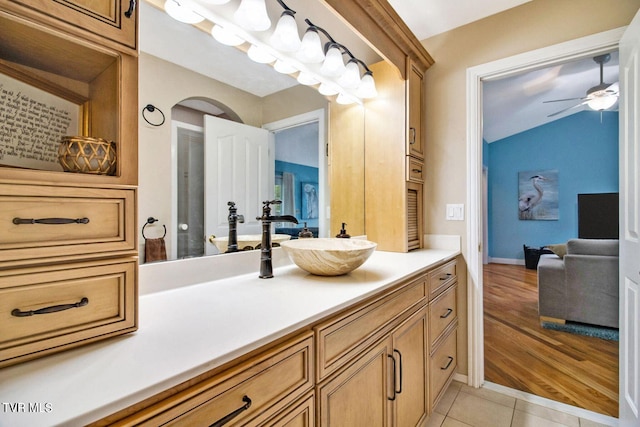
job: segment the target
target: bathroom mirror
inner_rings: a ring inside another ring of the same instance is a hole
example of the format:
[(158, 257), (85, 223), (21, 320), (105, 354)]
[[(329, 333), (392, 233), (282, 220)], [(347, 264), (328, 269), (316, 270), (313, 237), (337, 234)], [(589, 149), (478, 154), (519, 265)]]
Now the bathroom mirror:
[[(144, 237), (151, 238), (165, 236), (168, 260), (198, 256), (198, 250), (192, 253), (177, 250), (180, 234), (192, 227), (179, 218), (178, 194), (186, 191), (178, 188), (178, 148), (176, 144), (178, 129), (204, 129), (205, 116), (223, 117), (257, 128), (267, 128), (270, 132), (269, 145), (278, 152), (278, 134), (282, 131), (284, 153), (275, 157), (276, 169), (270, 171), (269, 196), (288, 196), (296, 199), (292, 214), (299, 219), (299, 226), (314, 219), (307, 199), (315, 193), (319, 195), (317, 210), (318, 231), (325, 237), (337, 234), (330, 222), (341, 223), (340, 219), (331, 218), (330, 192), (338, 190), (357, 195), (354, 204), (364, 204), (364, 177), (356, 180), (363, 188), (330, 188), (327, 184), (332, 165), (327, 153), (332, 105), (338, 110), (332, 99), (320, 95), (315, 88), (298, 84), (294, 77), (276, 72), (271, 66), (252, 62), (241, 50), (219, 44), (207, 33), (190, 25), (175, 21), (158, 8), (164, 1), (141, 2), (140, 17), (139, 104), (144, 116), (140, 119), (139, 144), (140, 150), (138, 227), (140, 231), (150, 218), (157, 219), (145, 227)], [(366, 61), (377, 62), (380, 58), (341, 21), (319, 1), (290, 0), (287, 5), (297, 11), (301, 20), (307, 16), (330, 32), (333, 37), (347, 45)], [(255, 218), (260, 212), (260, 206), (243, 207), (247, 188), (225, 191), (239, 180), (235, 178), (216, 192), (206, 190), (205, 198), (217, 199), (217, 220), (226, 224), (227, 198), (236, 202), (239, 213), (244, 215), (246, 223), (238, 225), (238, 234), (257, 234), (259, 225)], [(301, 131), (310, 123), (316, 123), (317, 142), (313, 151), (295, 153), (297, 136), (285, 135), (298, 127)], [(304, 169), (295, 158), (316, 157), (319, 163), (317, 181), (298, 171), (283, 170), (279, 162), (294, 164), (294, 168)], [(205, 167), (214, 173), (220, 173), (225, 165), (242, 161), (229, 152), (228, 157), (218, 159), (217, 167), (205, 161)], [(204, 247), (203, 255), (219, 253), (209, 240), (210, 234), (195, 231)], [(349, 113), (350, 129), (364, 127), (353, 123), (364, 119), (364, 110), (357, 105), (358, 114)], [(190, 194), (182, 199), (182, 205), (199, 209), (200, 197)], [(278, 2), (267, 0), (271, 19), (275, 24), (280, 12)], [(364, 234), (364, 216), (359, 214), (362, 218), (350, 219), (359, 234)], [(363, 162), (363, 141), (354, 141), (360, 152), (353, 154), (354, 161)], [(143, 261), (145, 238), (140, 235), (140, 254)], [(204, 157), (195, 150), (191, 157), (196, 159)], [(300, 34), (304, 34), (304, 24), (299, 22)], [(293, 224), (276, 224), (283, 228), (290, 228)], [(153, 105), (153, 111), (142, 109), (147, 105)], [(341, 144), (350, 143), (348, 138), (342, 137)], [(293, 172), (295, 185), (290, 185)]]

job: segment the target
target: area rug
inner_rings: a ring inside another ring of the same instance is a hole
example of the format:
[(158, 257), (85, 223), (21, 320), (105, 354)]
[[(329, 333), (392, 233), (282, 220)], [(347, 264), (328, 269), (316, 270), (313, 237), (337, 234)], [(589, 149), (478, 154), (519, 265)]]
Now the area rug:
[(547, 329), (554, 330), (576, 334), (598, 338), (613, 341), (619, 341), (619, 330), (617, 329), (573, 322), (568, 322), (565, 324), (561, 324), (550, 322), (542, 322), (542, 327)]

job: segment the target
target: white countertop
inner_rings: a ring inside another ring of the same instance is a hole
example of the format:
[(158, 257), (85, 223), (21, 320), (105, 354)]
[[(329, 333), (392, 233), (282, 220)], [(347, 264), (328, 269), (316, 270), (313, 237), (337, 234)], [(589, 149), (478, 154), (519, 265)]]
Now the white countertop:
[[(375, 252), (360, 268), (345, 276), (331, 277), (312, 276), (293, 265), (276, 266), (273, 279), (258, 279), (258, 262), (253, 273), (173, 288), (164, 284), (157, 286), (162, 291), (142, 292), (139, 301), (139, 328), (136, 332), (10, 367), (0, 369), (0, 427), (68, 425), (82, 425), (99, 419), (209, 370), (362, 300), (402, 280), (406, 277), (457, 255), (460, 251), (425, 249), (406, 253)], [(141, 274), (141, 282), (152, 276)], [(146, 290), (153, 285), (141, 284)]]

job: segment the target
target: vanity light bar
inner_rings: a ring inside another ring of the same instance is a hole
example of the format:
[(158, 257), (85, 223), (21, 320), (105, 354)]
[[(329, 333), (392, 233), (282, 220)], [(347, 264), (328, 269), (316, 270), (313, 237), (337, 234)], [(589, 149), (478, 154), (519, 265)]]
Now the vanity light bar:
[[(164, 9), (170, 16), (178, 21), (195, 25), (207, 20), (213, 24), (211, 34), (218, 42), (231, 46), (235, 46), (246, 52), (251, 59), (259, 63), (272, 64), (278, 72), (297, 75), (298, 82), (305, 85), (316, 86), (322, 94), (331, 93), (339, 96), (336, 100), (340, 104), (362, 103), (362, 99), (375, 96), (375, 84), (371, 72), (364, 62), (354, 57), (345, 46), (338, 43), (322, 28), (314, 25), (308, 19), (304, 19), (309, 27), (300, 41), (294, 17), (295, 12), (286, 6), (282, 0), (276, 0), (284, 9), (276, 28), (267, 41), (259, 37), (257, 33), (265, 32), (271, 26), (270, 19), (268, 28), (262, 12), (266, 0), (243, 0), (233, 15), (233, 20), (214, 12), (203, 4), (223, 5), (230, 0), (165, 0)], [(250, 21), (256, 24), (249, 28), (267, 28), (262, 30), (248, 30), (236, 21), (241, 10), (246, 11), (256, 11), (258, 16)], [(323, 33), (328, 39), (323, 51), (319, 32)], [(359, 64), (367, 71), (360, 79)], [(346, 54), (349, 58), (346, 67), (341, 56)], [(256, 9), (248, 9), (251, 4), (255, 4)], [(246, 44), (250, 45), (248, 49), (242, 47)]]

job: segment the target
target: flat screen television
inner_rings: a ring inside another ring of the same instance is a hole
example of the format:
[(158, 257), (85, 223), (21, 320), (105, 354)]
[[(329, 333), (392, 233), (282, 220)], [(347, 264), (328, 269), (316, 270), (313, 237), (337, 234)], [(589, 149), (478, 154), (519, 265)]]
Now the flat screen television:
[(597, 193), (595, 194), (578, 194), (578, 235), (581, 238), (610, 239), (619, 239), (619, 193)]

